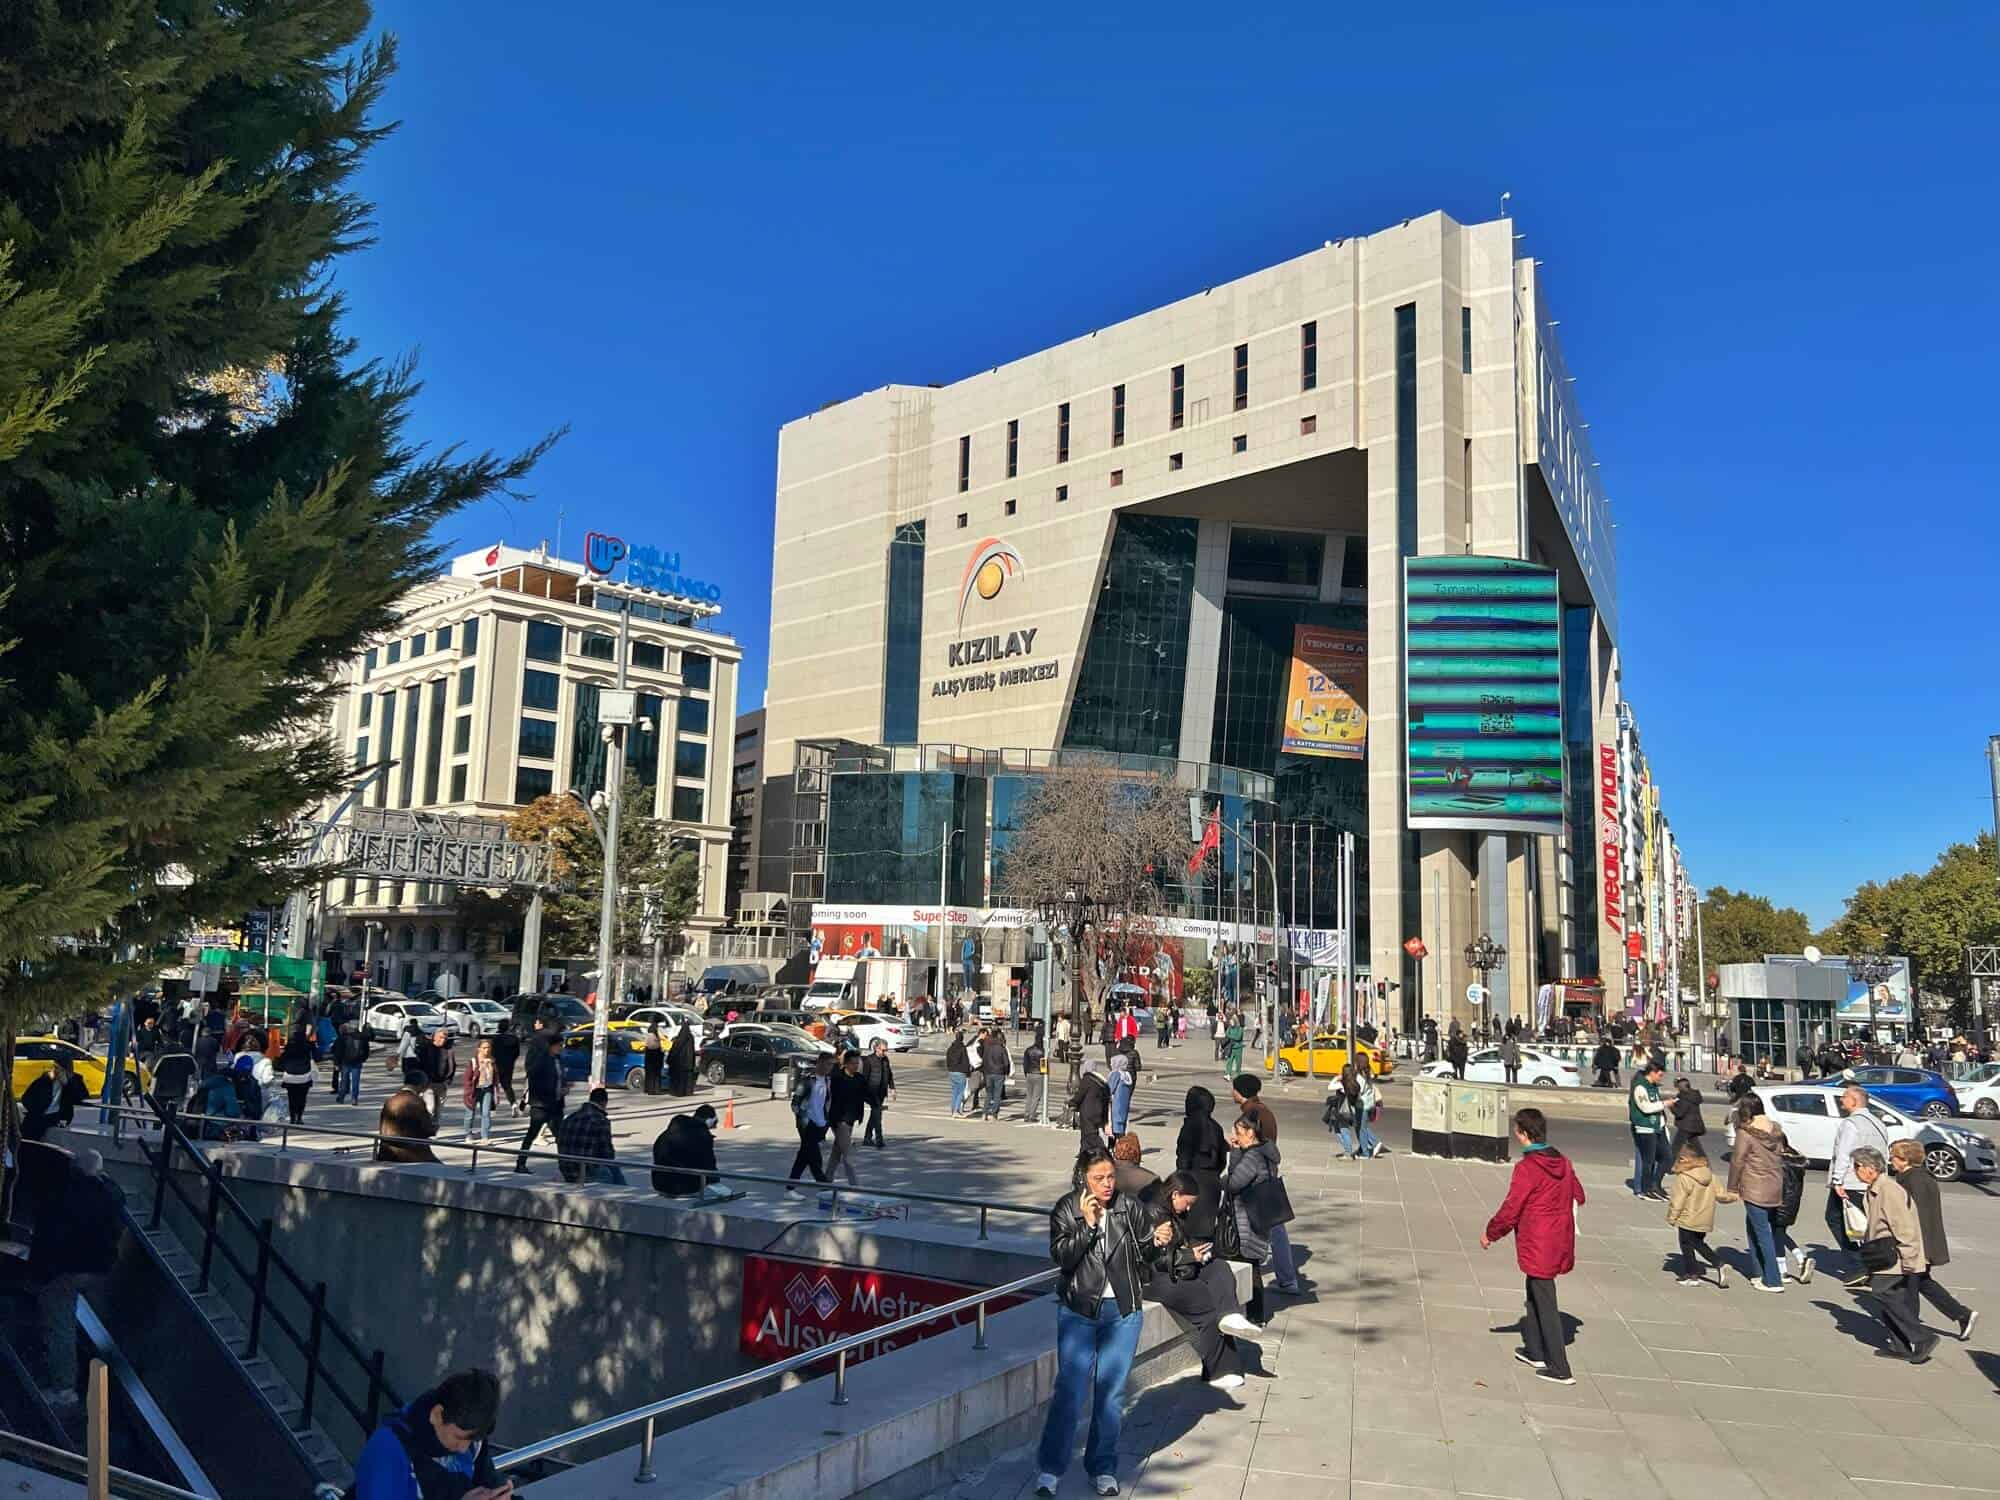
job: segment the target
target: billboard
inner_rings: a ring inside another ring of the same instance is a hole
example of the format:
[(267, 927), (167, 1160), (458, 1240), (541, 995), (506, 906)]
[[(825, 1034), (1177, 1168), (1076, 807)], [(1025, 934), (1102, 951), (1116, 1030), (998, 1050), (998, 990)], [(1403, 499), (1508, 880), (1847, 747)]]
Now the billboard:
[(1367, 725), (1365, 703), (1367, 643), (1365, 631), (1296, 624), (1280, 746), (1287, 754), (1360, 760), (1365, 757)]
[(1564, 744), (1562, 731), (1560, 599), (1555, 571), (1511, 558), (1449, 555), (1405, 558), (1406, 807), (1409, 827), (1559, 835), (1564, 825)]
[[(745, 1357), (766, 1363), (774, 1362), (957, 1300), (979, 1289), (965, 1284), (891, 1272), (751, 1254), (743, 1258), (738, 1349)], [(849, 1356), (849, 1365), (974, 1321), (975, 1313), (967, 1310), (855, 1349)], [(1025, 1295), (1012, 1295), (989, 1302), (989, 1315), (1029, 1300)]]

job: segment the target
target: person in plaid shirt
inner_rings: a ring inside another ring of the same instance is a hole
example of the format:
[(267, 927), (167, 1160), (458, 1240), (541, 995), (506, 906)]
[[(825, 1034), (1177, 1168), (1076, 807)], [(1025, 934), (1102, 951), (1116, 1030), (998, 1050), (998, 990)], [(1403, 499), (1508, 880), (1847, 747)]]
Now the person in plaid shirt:
[[(561, 1175), (568, 1182), (590, 1181), (626, 1185), (621, 1168), (612, 1163), (613, 1145), (608, 1113), (608, 1091), (601, 1086), (592, 1090), (585, 1105), (564, 1118), (557, 1131), (558, 1149), (564, 1159), (559, 1164)], [(568, 1159), (591, 1158), (593, 1163)], [(595, 1165), (593, 1161), (604, 1161), (606, 1165)]]

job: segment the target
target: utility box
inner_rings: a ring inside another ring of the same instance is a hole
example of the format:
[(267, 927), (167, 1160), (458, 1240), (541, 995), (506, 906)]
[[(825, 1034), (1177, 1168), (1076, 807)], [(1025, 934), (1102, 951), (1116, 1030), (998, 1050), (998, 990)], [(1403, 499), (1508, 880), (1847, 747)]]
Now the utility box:
[(1448, 1158), (1451, 1154), (1450, 1101), (1451, 1080), (1428, 1077), (1420, 1074), (1413, 1078), (1411, 1106), (1412, 1114), (1412, 1149), (1415, 1154)]
[(1511, 1133), (1511, 1115), (1506, 1087), (1500, 1085), (1468, 1083), (1452, 1080), (1450, 1084), (1450, 1155), (1455, 1159), (1503, 1162), (1508, 1161)]

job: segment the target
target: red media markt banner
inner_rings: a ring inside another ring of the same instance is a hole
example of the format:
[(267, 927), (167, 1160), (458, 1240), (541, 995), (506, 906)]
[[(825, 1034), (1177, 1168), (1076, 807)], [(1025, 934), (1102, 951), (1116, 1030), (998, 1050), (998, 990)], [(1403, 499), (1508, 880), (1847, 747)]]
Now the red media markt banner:
[[(960, 1299), (979, 1287), (904, 1274), (753, 1255), (744, 1258), (739, 1349), (746, 1355), (765, 1362), (774, 1362)], [(848, 1355), (850, 1364), (975, 1321), (972, 1309), (937, 1319), (888, 1339), (859, 1346)], [(988, 1306), (989, 1315), (1029, 1299), (1017, 1295), (994, 1299)]]

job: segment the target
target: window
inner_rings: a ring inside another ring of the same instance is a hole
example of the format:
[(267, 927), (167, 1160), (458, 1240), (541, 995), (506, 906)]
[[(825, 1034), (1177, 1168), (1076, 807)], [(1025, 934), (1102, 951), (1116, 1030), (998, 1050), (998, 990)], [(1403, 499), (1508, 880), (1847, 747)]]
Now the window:
[(1462, 373), (1471, 374), (1473, 367), (1472, 342), (1472, 315), (1469, 307), (1461, 307), (1461, 353)]
[(1172, 367), (1170, 379), (1170, 425), (1172, 429), (1179, 429), (1184, 425), (1185, 413), (1185, 365), (1177, 365)]
[(396, 665), (401, 659), (401, 641), (392, 641), (387, 644), (386, 651), (386, 665)]
[(671, 817), (677, 821), (698, 823), (704, 821), (705, 793), (701, 788), (674, 787), (671, 801)]
[(581, 655), (591, 659), (605, 661), (616, 661), (616, 643), (612, 636), (597, 632), (585, 631), (580, 634), (579, 648)]
[(961, 512), (956, 514), (956, 529), (965, 529), (968, 525), (968, 513)]
[(711, 675), (712, 659), (707, 653), (690, 650), (683, 653), (682, 679), (686, 687), (707, 690), (711, 685)]
[[(379, 743), (384, 749), (386, 758), (394, 752), (397, 700), (393, 690), (382, 694), (382, 708), (379, 715), (380, 724)], [(389, 803), (389, 790), (390, 776), (385, 774), (377, 780), (374, 803), (375, 807), (387, 807)]]
[(461, 653), (468, 656), (477, 654), (479, 637), (479, 619), (473, 618), (465, 621), (461, 635)]
[(1015, 419), (1008, 422), (1006, 432), (1006, 477), (1011, 479), (1018, 475), (1018, 454), (1019, 420)]
[(1122, 486), (1124, 477), (1123, 469), (1117, 469), (1110, 472), (1109, 482), (1111, 487), (1116, 488)]
[(962, 493), (969, 489), (969, 474), (971, 438), (969, 434), (960, 436), (958, 459), (958, 490)]
[(556, 674), (527, 668), (523, 674), (523, 707), (532, 709), (555, 710), (558, 706), (560, 679)]
[(1301, 326), (1301, 392), (1308, 392), (1316, 389), (1317, 367), (1316, 344), (1316, 321), (1308, 321)]
[(1068, 494), (1068, 485), (1057, 485), (1055, 496), (1057, 503), (1067, 502)]
[(579, 682), (572, 685), (572, 719), (573, 723), (571, 769), (566, 783), (588, 797), (604, 787), (607, 747), (601, 732), (599, 717), (601, 690), (597, 683)]
[(452, 644), (453, 636), (453, 628), (450, 624), (438, 628), (435, 634), (435, 645), (437, 650), (441, 652), (449, 650)]
[(1309, 414), (1300, 418), (1300, 435), (1313, 435), (1316, 431), (1316, 415)]
[(552, 720), (524, 717), (520, 720), (519, 737), (519, 753), (524, 758), (553, 759), (555, 755), (557, 724)]
[(1017, 513), (1017, 501), (1010, 498), (1004, 502), (1003, 509), (1005, 515), (1012, 516)]
[(1244, 410), (1248, 404), (1248, 344), (1238, 344), (1234, 351), (1233, 395), (1233, 410)]
[(677, 741), (675, 749), (675, 776), (697, 779), (704, 778), (706, 773), (707, 747), (703, 741), (682, 738)]
[(1811, 1092), (1793, 1095), (1773, 1096), (1772, 1105), (1773, 1111), (1791, 1114), (1824, 1117), (1828, 1116), (1828, 1096), (1823, 1092)]
[[(1118, 512), (1106, 569), (1091, 615), (1087, 642), (1074, 682), (1074, 705), (1065, 743), (1070, 747), (1170, 757), (1178, 755), (1198, 522), (1187, 518), (1141, 515)], [(935, 893), (937, 853), (930, 853), (930, 888)]]
[(453, 736), (453, 755), (463, 755), (469, 753), (472, 719), (470, 715), (461, 715), (455, 720)]
[(1234, 525), (1229, 535), (1228, 578), (1233, 583), (1257, 584), (1317, 592), (1325, 540), (1320, 533), (1266, 530)]
[[(1416, 556), (1418, 540), (1417, 515), (1418, 462), (1417, 447), (1418, 415), (1417, 404), (1417, 328), (1415, 303), (1398, 306), (1394, 311), (1395, 428), (1395, 467), (1398, 515), (1398, 539), (1400, 556)], [(1780, 1018), (1779, 1033), (1784, 1030)]]
[(631, 665), (636, 668), (656, 671), (664, 670), (666, 653), (664, 645), (658, 643), (634, 642), (631, 647)]
[(438, 802), (439, 782), (443, 760), (443, 741), (445, 731), (447, 680), (440, 678), (430, 684), (426, 734), (427, 746), (421, 805), (430, 806)]
[(460, 669), (458, 676), (458, 686), (457, 705), (462, 707), (471, 705), (473, 696), (475, 668), (468, 666)]
[(1247, 434), (1236, 434), (1232, 439), (1232, 451), (1237, 454), (1244, 453), (1247, 449)]
[(363, 681), (367, 681), (374, 673), (378, 665), (378, 651), (372, 647), (364, 654)]
[(362, 694), (358, 706), (358, 726), (364, 728), (371, 725), (374, 694)]
[(553, 784), (553, 773), (550, 769), (523, 766), (518, 769), (515, 790), (515, 802), (521, 804), (530, 803), (551, 793)]
[(409, 645), (409, 654), (412, 660), (425, 654), (427, 646), (427, 636), (423, 633), (419, 633), (411, 638)]
[(1068, 461), (1070, 452), (1070, 405), (1066, 402), (1059, 405), (1058, 412), (1057, 445), (1057, 463), (1064, 463)]
[(677, 726), (681, 733), (706, 734), (710, 726), (710, 710), (709, 699), (688, 697), (681, 700), (678, 707)]
[(530, 660), (554, 662), (560, 661), (563, 647), (563, 628), (557, 623), (545, 621), (529, 621), (526, 626), (525, 655)]
[(1173, 471), (1178, 471), (1182, 469), (1184, 460), (1182, 453), (1176, 452), (1168, 455), (1168, 470)]
[(356, 742), (354, 765), (358, 768), (367, 764), (368, 759), (370, 742), (368, 736), (361, 736)]
[(402, 706), (402, 741), (399, 757), (401, 763), (398, 808), (411, 807), (418, 774), (417, 753), (420, 685), (413, 684), (406, 689)]
[(660, 737), (663, 725), (663, 700), (658, 694), (639, 693), (637, 703), (639, 722), (632, 728), (627, 741), (626, 766), (644, 787), (650, 788), (656, 785)]
[(1116, 447), (1123, 445), (1125, 434), (1125, 384), (1114, 385), (1112, 396), (1112, 423), (1111, 446)]

